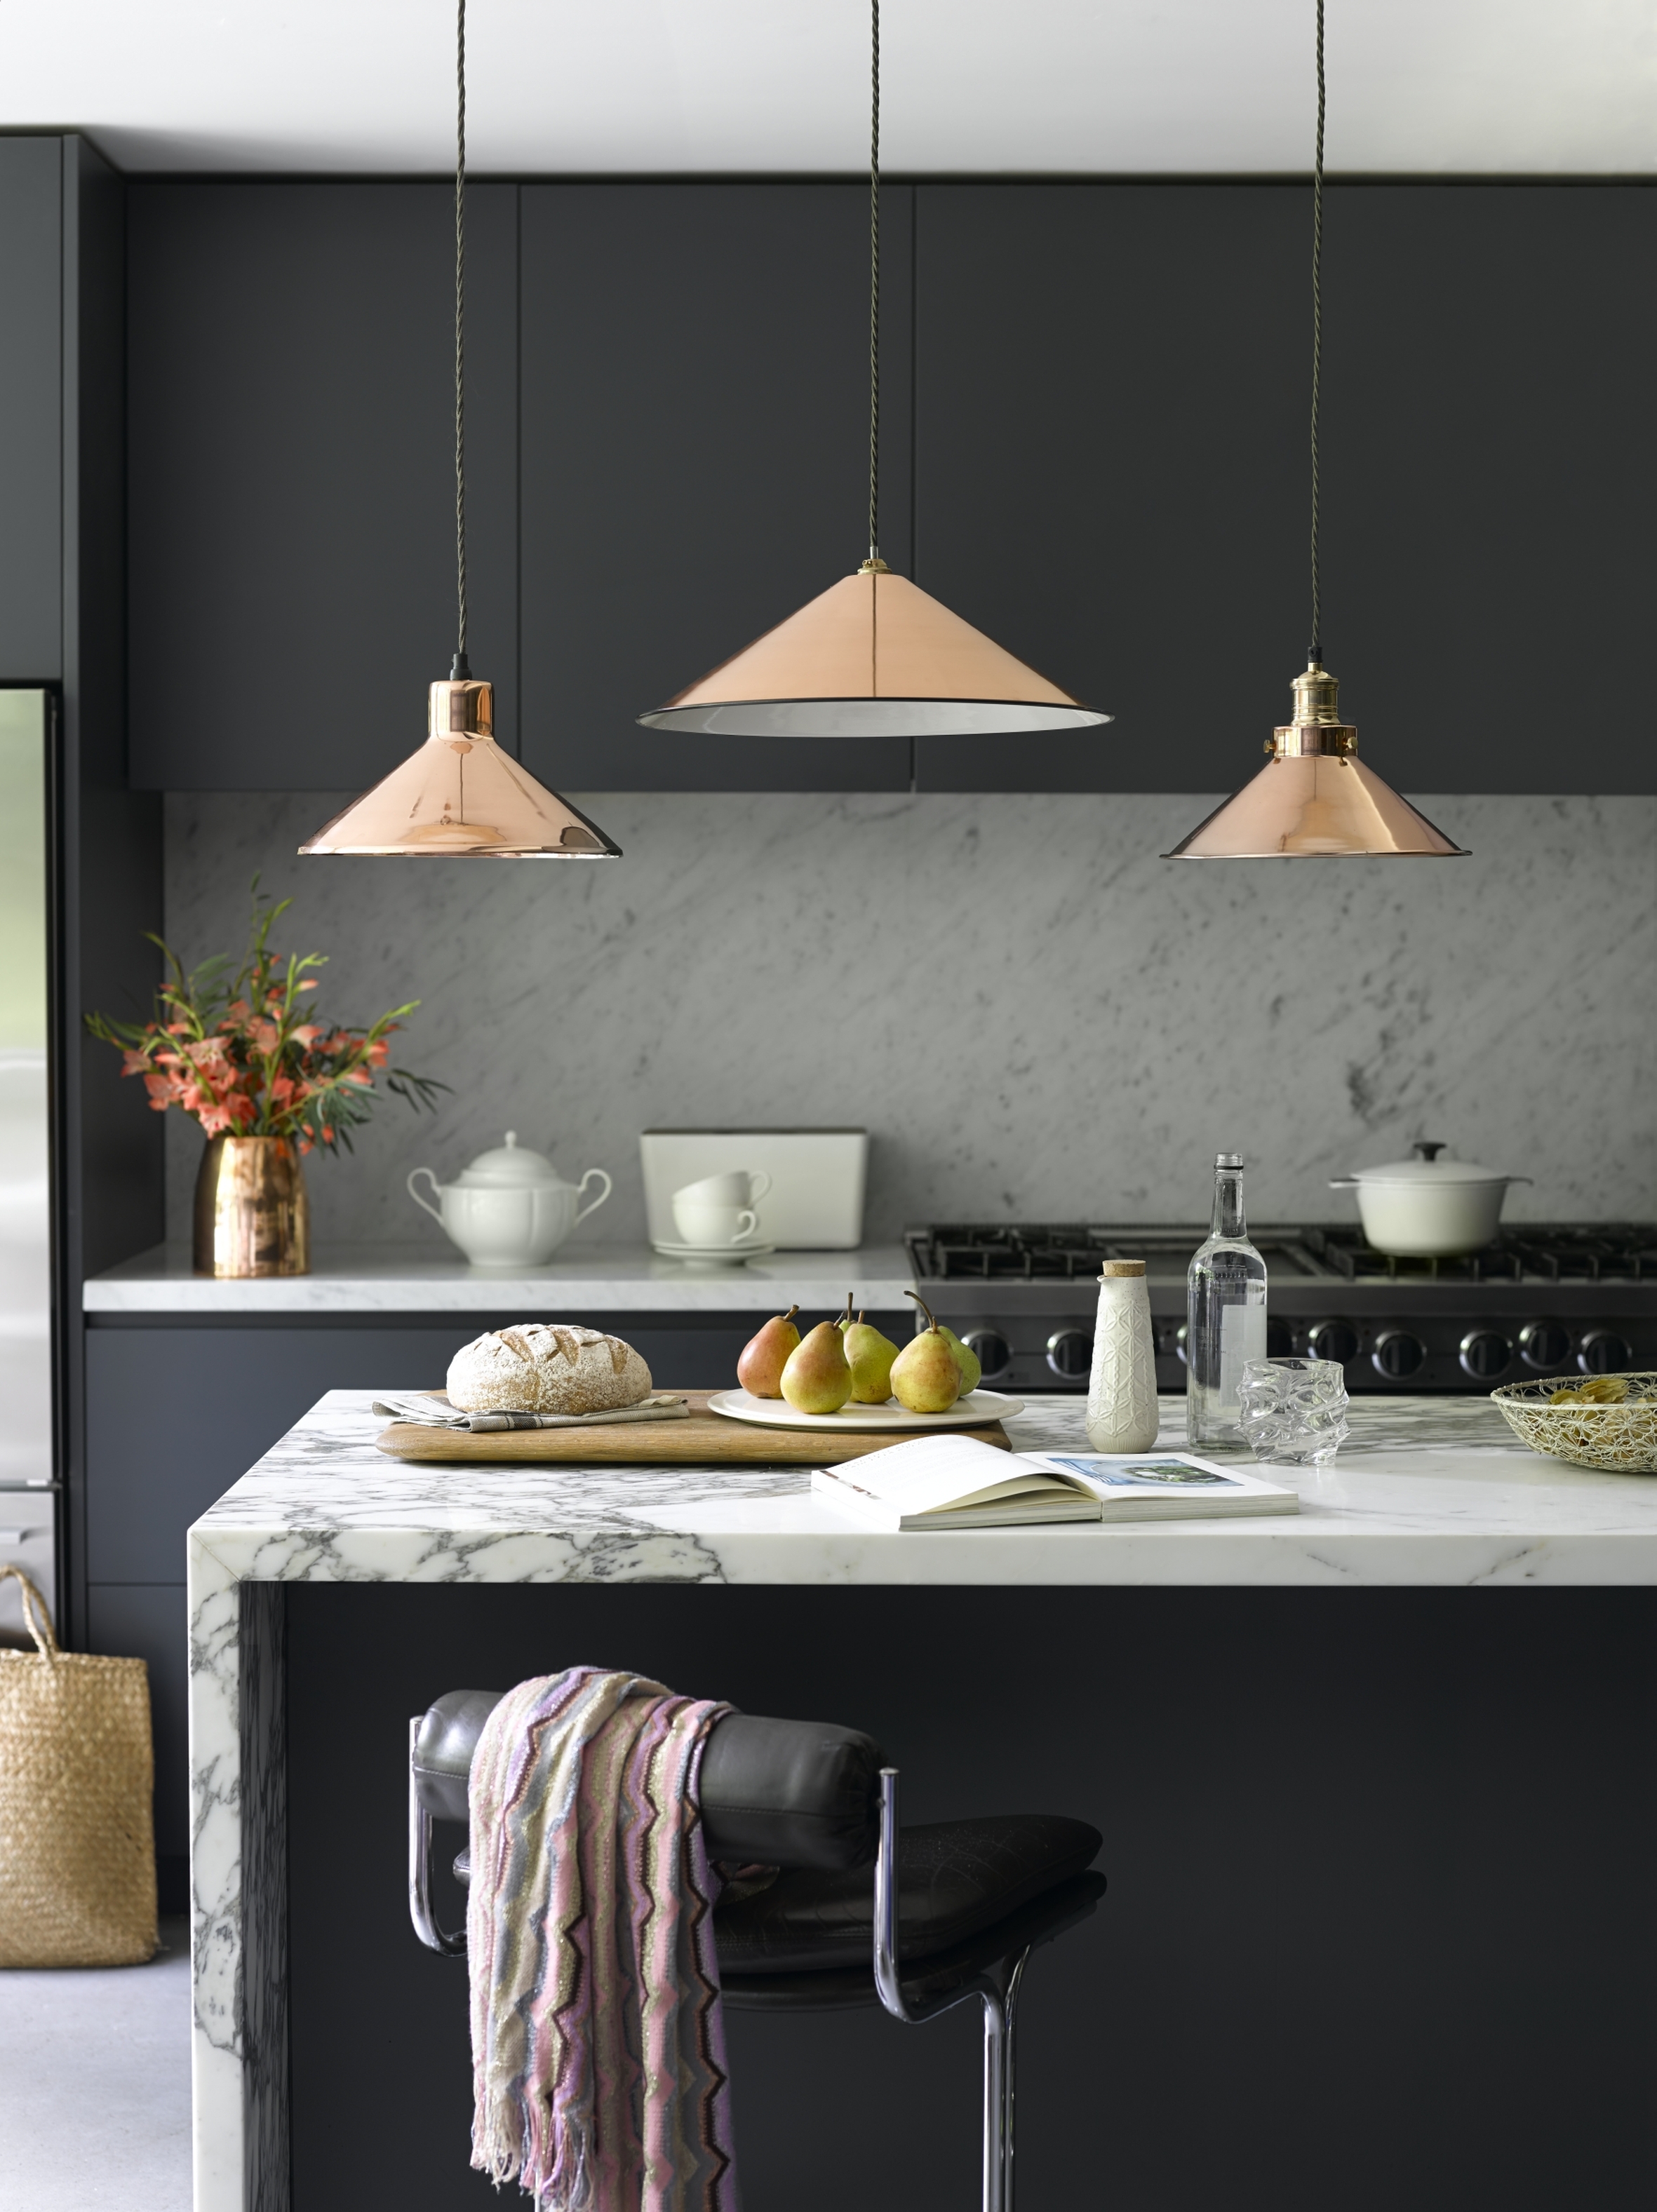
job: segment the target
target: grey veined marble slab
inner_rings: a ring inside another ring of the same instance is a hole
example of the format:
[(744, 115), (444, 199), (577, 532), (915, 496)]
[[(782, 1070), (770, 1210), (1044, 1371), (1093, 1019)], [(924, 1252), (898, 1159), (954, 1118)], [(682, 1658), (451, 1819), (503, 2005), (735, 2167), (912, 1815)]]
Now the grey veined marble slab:
[[(379, 1454), (370, 1391), (332, 1392), (192, 1527), (189, 1535), (196, 2212), (253, 2212), (245, 2175), (281, 2148), (261, 2143), (262, 2116), (285, 2107), (285, 2086), (269, 2078), (284, 2063), (285, 2029), (265, 2018), (283, 1979), (271, 1957), (284, 1774), (277, 1710), (283, 1582), (1113, 1584), (1502, 1588), (1657, 1583), (1657, 1480), (1594, 1474), (1538, 1456), (1518, 1446), (1488, 1400), (1404, 1398), (1355, 1401), (1349, 1442), (1331, 1468), (1282, 1472), (1302, 1503), (1295, 1517), (886, 1534), (852, 1527), (811, 1498), (806, 1469), (416, 1465)], [(1038, 1399), (1008, 1425), (1016, 1446), (1045, 1449), (1086, 1445), (1078, 1398)], [(1184, 1441), (1184, 1401), (1163, 1400), (1162, 1446)]]

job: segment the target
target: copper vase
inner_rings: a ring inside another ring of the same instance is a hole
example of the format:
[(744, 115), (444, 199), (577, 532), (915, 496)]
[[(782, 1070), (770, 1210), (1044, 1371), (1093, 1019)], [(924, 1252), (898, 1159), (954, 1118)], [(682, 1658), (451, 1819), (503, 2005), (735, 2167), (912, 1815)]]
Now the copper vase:
[(309, 1273), (308, 1199), (296, 1144), (283, 1136), (218, 1136), (208, 1141), (198, 1173), (194, 1202), (193, 1263), (195, 1273), (220, 1279), (298, 1275)]

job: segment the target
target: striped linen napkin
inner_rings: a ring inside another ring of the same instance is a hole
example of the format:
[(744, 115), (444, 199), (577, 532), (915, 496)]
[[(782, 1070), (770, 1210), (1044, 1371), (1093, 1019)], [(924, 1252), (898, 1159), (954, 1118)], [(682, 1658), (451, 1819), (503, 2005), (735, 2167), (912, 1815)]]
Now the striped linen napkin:
[(379, 1416), (401, 1423), (472, 1432), (560, 1428), (688, 1417), (690, 1408), (684, 1396), (654, 1393), (630, 1406), (581, 1414), (509, 1412), (465, 1413), (452, 1407), (447, 1401), (422, 1394), (387, 1394), (373, 1401), (371, 1411)]

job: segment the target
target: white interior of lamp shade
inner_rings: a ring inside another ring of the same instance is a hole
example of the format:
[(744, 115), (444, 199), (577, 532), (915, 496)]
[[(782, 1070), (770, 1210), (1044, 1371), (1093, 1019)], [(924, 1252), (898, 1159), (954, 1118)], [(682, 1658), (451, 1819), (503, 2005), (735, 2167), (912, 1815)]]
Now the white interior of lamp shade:
[(835, 738), (1013, 734), (1097, 726), (1111, 721), (1112, 716), (1081, 705), (944, 699), (850, 698), (714, 702), (655, 710), (638, 716), (640, 723), (654, 728), (711, 734), (805, 738)]

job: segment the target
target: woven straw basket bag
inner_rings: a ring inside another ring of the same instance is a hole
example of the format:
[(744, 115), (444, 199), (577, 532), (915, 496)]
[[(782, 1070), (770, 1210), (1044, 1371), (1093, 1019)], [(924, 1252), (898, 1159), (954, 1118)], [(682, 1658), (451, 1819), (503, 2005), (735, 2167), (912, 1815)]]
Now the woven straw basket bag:
[(0, 1650), (0, 1968), (137, 1965), (154, 1956), (157, 1940), (152, 1802), (153, 1766), (147, 1672), (143, 1661), (60, 1650), (40, 1592), (19, 1568), (6, 1565), (0, 1574), (21, 1584), (24, 1619), (37, 1651)]

